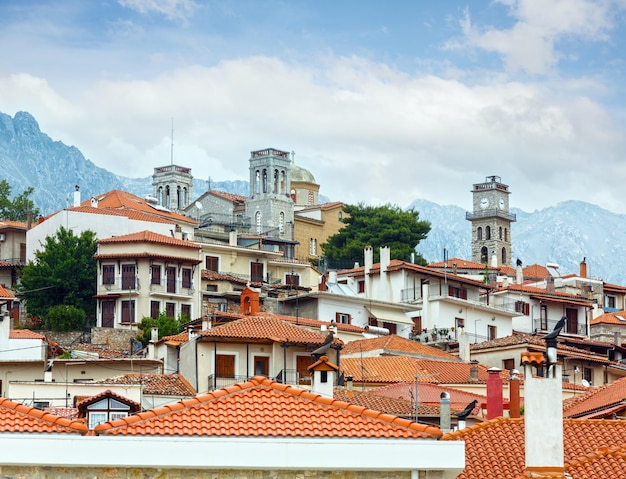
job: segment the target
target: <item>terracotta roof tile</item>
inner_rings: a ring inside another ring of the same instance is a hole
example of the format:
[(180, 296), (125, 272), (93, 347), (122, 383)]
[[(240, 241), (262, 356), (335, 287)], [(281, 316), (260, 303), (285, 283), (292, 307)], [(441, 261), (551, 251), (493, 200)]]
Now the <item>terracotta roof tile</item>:
[(0, 397), (0, 432), (27, 433), (76, 433), (81, 434), (87, 432), (87, 428), (85, 424), (79, 421), (75, 421), (48, 413), (38, 409), (14, 402)]
[[(426, 382), (444, 384), (469, 384), (471, 363), (424, 359), (419, 359), (406, 356), (378, 356), (376, 357), (350, 358), (341, 358), (341, 369), (345, 376), (352, 375), (354, 382), (363, 382), (367, 384), (379, 384), (405, 382), (413, 382), (417, 371), (420, 382)], [(486, 383), (489, 367), (481, 364), (477, 364), (478, 374), (478, 383)], [(508, 378), (508, 370), (501, 373), (503, 378)]]
[(552, 275), (545, 266), (537, 264), (533, 264), (523, 268), (522, 270), (524, 279), (525, 278), (537, 280), (540, 279), (545, 279), (552, 276)]
[(98, 354), (98, 359), (115, 359), (126, 358), (130, 357), (129, 351), (112, 350), (109, 346), (89, 343), (80, 343), (71, 347), (71, 350), (75, 351), (84, 352), (94, 353)]
[(608, 324), (613, 325), (618, 325), (626, 327), (626, 312), (622, 311), (612, 312), (603, 314), (595, 318), (590, 321), (590, 325)]
[(27, 329), (20, 329), (18, 330), (10, 330), (9, 335), (10, 339), (33, 339), (46, 340), (46, 337), (43, 335)]
[(6, 288), (4, 286), (0, 285), (0, 298), (5, 299), (14, 299), (15, 297), (15, 295), (10, 291)]
[[(507, 478), (525, 477), (524, 419), (497, 418), (443, 435), (442, 440), (463, 440), (465, 444), (466, 468), (457, 478), (462, 479)], [(618, 420), (565, 419), (564, 424), (564, 456), (566, 471), (576, 471), (578, 467), (586, 467), (582, 464), (597, 454), (608, 453), (608, 448), (626, 443), (626, 422)], [(585, 475), (589, 470), (572, 477), (576, 479), (589, 478), (587, 479), (615, 477), (615, 472), (622, 470), (604, 466), (611, 461), (599, 461), (593, 475)]]
[(620, 406), (620, 410), (626, 408), (626, 377), (618, 380), (612, 383), (589, 389), (584, 393), (569, 398), (564, 401), (563, 416), (572, 418), (583, 417), (590, 419), (607, 413), (606, 410), (615, 406)]
[[(442, 386), (430, 383), (420, 382), (418, 386), (419, 403), (439, 405), (442, 393), (445, 392), (449, 394), (451, 407), (453, 411), (460, 411), (464, 409), (466, 405), (475, 400), (482, 404), (486, 402), (486, 396), (472, 393), (455, 388)], [(412, 400), (415, 393), (415, 382), (404, 382), (374, 388), (368, 391), (375, 395), (408, 400)], [(508, 402), (508, 398), (503, 398), (504, 402)]]
[(389, 355), (410, 355), (422, 357), (432, 357), (457, 361), (459, 357), (437, 348), (433, 347), (392, 334), (387, 336), (352, 341), (346, 344), (342, 351), (342, 355), (357, 354), (363, 352), (370, 352), (380, 350), (380, 354)]
[(207, 193), (226, 200), (233, 203), (234, 205), (238, 205), (240, 206), (245, 204), (247, 197), (240, 195), (235, 194), (216, 190), (209, 190)]
[(27, 225), (23, 222), (8, 220), (0, 220), (0, 229), (9, 228), (26, 229)]
[(128, 243), (144, 243), (159, 244), (171, 246), (178, 246), (200, 251), (201, 247), (197, 244), (187, 240), (180, 239), (150, 231), (145, 230), (139, 232), (122, 235), (98, 240), (98, 243), (103, 244)]
[(139, 384), (143, 386), (142, 390), (143, 394), (152, 395), (194, 396), (196, 393), (195, 389), (182, 375), (176, 374), (145, 374), (133, 373), (92, 381), (92, 383), (103, 384), (119, 384), (130, 385)]
[[(221, 338), (227, 340), (235, 340), (248, 339), (263, 340), (271, 342), (285, 342), (308, 345), (319, 345), (323, 344), (327, 337), (327, 333), (317, 331), (315, 332), (301, 326), (292, 324), (274, 317), (266, 316), (246, 316), (242, 318), (222, 325), (217, 326), (209, 330), (203, 330), (198, 333), (204, 338)], [(340, 339), (334, 338), (334, 344), (344, 344)]]
[(287, 437), (342, 437), (437, 438), (441, 434), (438, 428), (414, 423), (397, 417), (316, 394), (258, 376), (246, 382), (132, 416), (101, 424), (95, 428), (98, 434), (147, 435), (258, 436)]

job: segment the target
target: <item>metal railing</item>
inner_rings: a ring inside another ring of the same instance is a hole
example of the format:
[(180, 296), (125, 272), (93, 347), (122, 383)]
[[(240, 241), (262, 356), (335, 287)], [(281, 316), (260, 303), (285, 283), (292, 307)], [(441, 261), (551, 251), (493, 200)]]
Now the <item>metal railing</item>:
[(238, 383), (247, 381), (251, 377), (247, 376), (239, 376), (235, 375), (231, 376), (220, 376), (212, 374), (208, 376), (208, 391), (212, 391), (218, 389), (226, 387), (231, 386)]
[[(552, 331), (560, 318), (556, 319), (548, 319), (538, 317), (540, 318), (533, 318), (533, 331), (548, 332)], [(577, 322), (575, 325), (573, 325), (566, 321), (565, 325), (561, 332), (566, 334), (570, 334), (582, 336), (588, 336), (589, 332), (586, 323)]]

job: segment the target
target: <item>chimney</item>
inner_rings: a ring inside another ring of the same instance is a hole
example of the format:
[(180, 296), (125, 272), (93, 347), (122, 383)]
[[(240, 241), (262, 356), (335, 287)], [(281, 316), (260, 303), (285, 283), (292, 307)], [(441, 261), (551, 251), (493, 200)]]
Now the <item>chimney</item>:
[(159, 331), (157, 327), (152, 327), (151, 330), (150, 342), (153, 343), (159, 342), (158, 341), (158, 331)]
[(584, 257), (580, 264), (580, 277), (583, 278), (587, 278), (587, 272), (586, 257)]
[(522, 364), (524, 368), (525, 386), (524, 422), (525, 430), (525, 449), (526, 471), (535, 477), (551, 473), (556, 476), (564, 473), (563, 423), (562, 406), (562, 365), (558, 363), (553, 364), (553, 374), (548, 377), (539, 377), (533, 376), (533, 368), (544, 364), (544, 355), (540, 353), (522, 353)]
[(364, 252), (364, 272), (366, 276), (369, 274), (371, 269), (373, 265), (373, 251), (372, 246), (367, 246), (365, 247)]
[(316, 393), (329, 398), (333, 398), (333, 391), (336, 380), (336, 375), (338, 370), (337, 366), (329, 362), (328, 356), (321, 356), (319, 360), (312, 364), (307, 369), (313, 373), (311, 392)]
[(229, 246), (237, 246), (238, 244), (238, 234), (236, 230), (231, 230), (229, 233)]
[(328, 275), (328, 279), (327, 283), (330, 284), (337, 284), (337, 272), (335, 271), (329, 271)]
[(509, 386), (509, 418), (521, 418), (520, 395), (520, 390), (519, 371), (515, 369), (510, 371)]
[(27, 212), (27, 218), (26, 225), (26, 229), (29, 230), (32, 228), (33, 216), (32, 210), (29, 209)]
[(469, 336), (462, 327), (459, 337), (459, 357), (462, 361), (466, 362), (470, 362), (470, 349)]
[(522, 284), (523, 282), (523, 270), (521, 262), (518, 262), (517, 266), (516, 267), (516, 278), (515, 280), (516, 284)]
[(555, 292), (555, 290), (554, 277), (550, 276), (546, 279), (546, 293), (550, 294), (554, 294)]
[(494, 252), (491, 257), (491, 262), (490, 266), (494, 268), (497, 268), (498, 266), (498, 261), (497, 254)]
[(440, 428), (443, 434), (451, 431), (451, 414), (450, 397), (449, 393), (443, 391), (440, 396)]
[(353, 378), (351, 375), (347, 375), (349, 376), (346, 376), (346, 383), (347, 393), (350, 398), (353, 394)]
[(508, 288), (509, 284), (509, 280), (508, 276), (505, 276), (502, 281), (502, 287), (504, 288)]
[(493, 367), (488, 370), (488, 376), (486, 388), (487, 392), (487, 418), (488, 420), (503, 416), (503, 386), (500, 374), (502, 370), (495, 367)]
[(208, 316), (204, 316), (202, 320), (202, 330), (207, 331), (205, 330), (209, 330), (212, 328), (212, 324), (211, 317), (207, 315)]
[(177, 239), (182, 240), (182, 228), (178, 224), (175, 226), (174, 237)]
[(621, 347), (622, 345), (621, 336), (621, 332), (619, 331), (614, 331), (614, 342), (616, 346)]
[(73, 206), (76, 207), (80, 206), (81, 202), (80, 188), (79, 185), (75, 185), (75, 191), (73, 197)]
[(318, 291), (327, 291), (327, 282), (326, 275), (320, 275), (318, 281)]
[(91, 203), (91, 207), (96, 208), (98, 208), (98, 200), (94, 197), (92, 197), (90, 203)]
[(381, 276), (386, 273), (387, 268), (389, 267), (390, 261), (390, 248), (387, 246), (382, 246), (380, 249), (380, 272)]
[(474, 383), (478, 382), (478, 361), (474, 360), (473, 360), (471, 361), (470, 362), (471, 366), (470, 367), (470, 373), (469, 382), (473, 382)]

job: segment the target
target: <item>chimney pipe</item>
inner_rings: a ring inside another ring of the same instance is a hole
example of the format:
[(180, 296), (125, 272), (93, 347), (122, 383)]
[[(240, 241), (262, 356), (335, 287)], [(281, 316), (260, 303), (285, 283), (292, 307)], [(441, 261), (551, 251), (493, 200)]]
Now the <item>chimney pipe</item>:
[(488, 370), (487, 388), (487, 420), (503, 416), (503, 386), (501, 376), (500, 378), (501, 369), (493, 367)]
[(587, 272), (586, 257), (584, 257), (580, 264), (580, 277), (583, 278), (587, 278)]
[(81, 200), (80, 189), (79, 185), (75, 185), (75, 190), (73, 198), (73, 206), (76, 207), (80, 206)]
[(510, 371), (509, 388), (509, 418), (521, 418), (520, 395), (520, 390), (519, 371), (515, 369)]

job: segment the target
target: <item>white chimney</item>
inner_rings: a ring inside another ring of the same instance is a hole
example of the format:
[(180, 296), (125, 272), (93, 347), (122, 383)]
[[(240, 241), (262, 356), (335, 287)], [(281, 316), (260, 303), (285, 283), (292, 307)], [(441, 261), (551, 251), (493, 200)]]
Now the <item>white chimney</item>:
[(229, 246), (237, 246), (238, 242), (237, 238), (238, 236), (237, 231), (235, 230), (231, 230), (229, 233)]
[(491, 261), (491, 267), (496, 268), (498, 267), (498, 260), (497, 255), (495, 252), (492, 254)]
[(522, 265), (518, 263), (516, 267), (516, 283), (518, 284), (522, 284), (523, 282), (523, 270)]
[(389, 267), (390, 261), (390, 248), (387, 246), (382, 246), (380, 249), (380, 271), (381, 275), (386, 272), (387, 268)]
[(364, 250), (364, 272), (366, 276), (368, 275), (373, 265), (373, 250), (371, 246), (366, 246)]
[(81, 200), (80, 189), (79, 185), (75, 185), (75, 191), (73, 197), (73, 206), (76, 207), (80, 206)]
[(98, 200), (94, 197), (92, 197), (91, 200), (91, 207), (96, 208), (98, 208)]
[(319, 394), (325, 397), (333, 398), (334, 393), (333, 392), (338, 368), (335, 364), (330, 363), (327, 356), (323, 356), (316, 362), (307, 368), (308, 370), (313, 372), (312, 385), (311, 392)]

